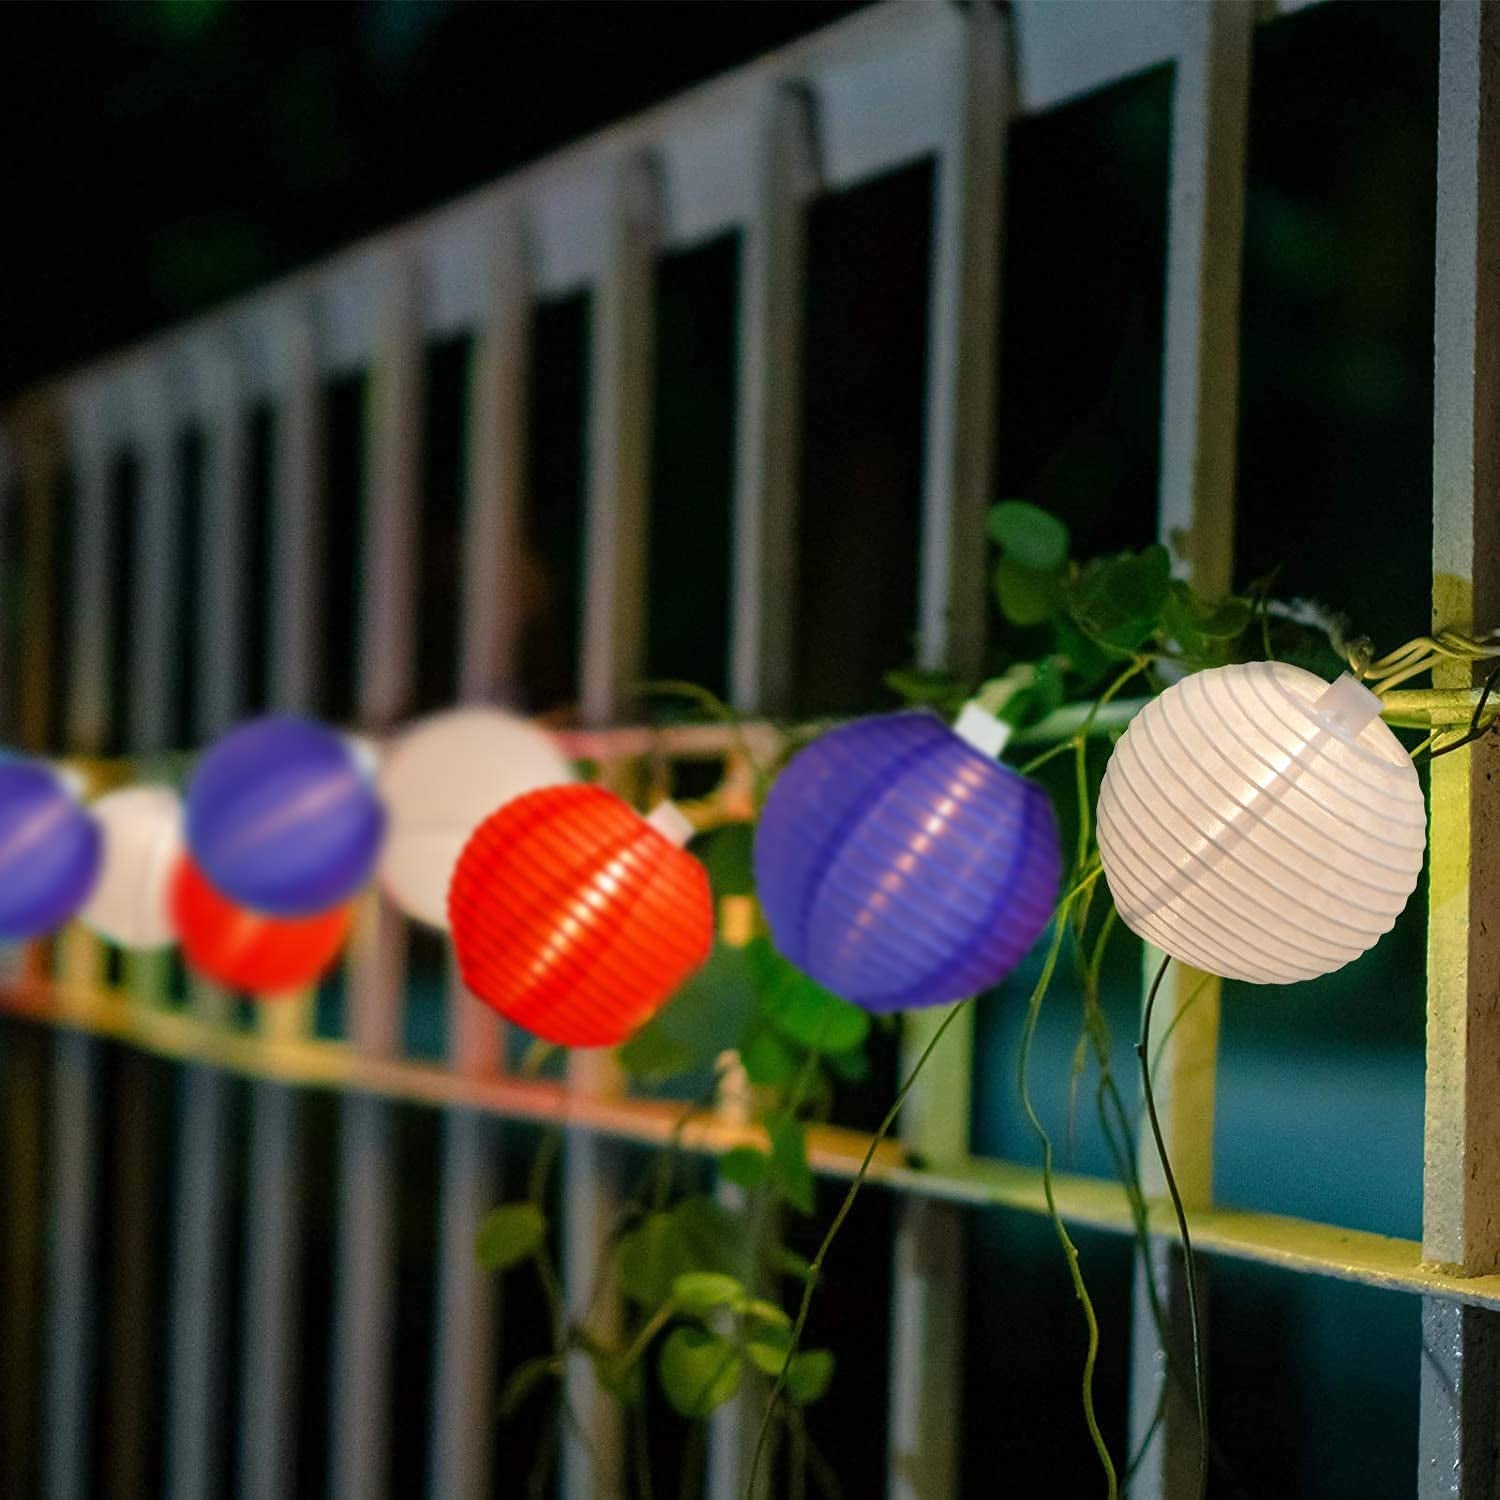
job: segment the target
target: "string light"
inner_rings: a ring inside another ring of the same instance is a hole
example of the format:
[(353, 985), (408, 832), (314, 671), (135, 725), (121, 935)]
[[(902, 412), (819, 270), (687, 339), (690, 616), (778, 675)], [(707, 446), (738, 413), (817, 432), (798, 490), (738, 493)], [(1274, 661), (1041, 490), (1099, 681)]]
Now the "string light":
[(188, 967), (207, 978), (230, 989), (271, 997), (296, 992), (315, 982), (333, 965), (349, 936), (354, 908), (346, 904), (308, 917), (272, 917), (237, 905), (218, 891), (188, 857), (179, 861), (171, 889), (171, 915)]
[(755, 866), (759, 895), (778, 950), (826, 987), (871, 1011), (893, 1011), (954, 1001), (996, 985), (1014, 968), (1043, 929), (1055, 904), (1061, 863), (1057, 831), (1049, 800), (1040, 787), (994, 759), (1006, 741), (1007, 727), (972, 703), (953, 730), (929, 713), (899, 713), (852, 722), (826, 734), (796, 756), (771, 789), (756, 833)]
[(464, 846), (483, 820), (517, 796), (541, 787), (573, 781), (572, 768), (551, 737), (524, 719), (500, 709), (474, 706), (460, 708), (421, 720), (402, 733), (384, 757), (377, 784), (390, 820), (379, 871), (380, 882), (393, 903), (406, 914), (440, 930), (448, 927), (447, 898), (453, 872)]
[(90, 811), (103, 834), (103, 856), (99, 880), (78, 918), (104, 940), (130, 950), (150, 950), (171, 946), (176, 940), (170, 912), (170, 887), (183, 847), (182, 802), (175, 791), (162, 786), (136, 786), (110, 793), (91, 804)]
[(45, 767), (21, 758), (0, 761), (0, 941), (21, 941), (49, 933), (71, 919), (91, 893), (98, 877), (102, 851), (101, 831), (64, 778)]
[(637, 1029), (709, 955), (713, 935), (712, 906), (706, 872), (681, 847), (693, 830), (669, 802), (644, 819), (614, 794), (593, 785), (544, 788), (514, 800), (483, 822), (464, 848), (456, 867), (448, 903), (451, 929), (462, 978), (472, 992), (513, 1022), (549, 1042), (578, 1048), (617, 1044)]
[(1362, 954), (1390, 929), (1416, 885), (1426, 845), (1426, 811), (1420, 783), (1406, 751), (1380, 718), (1381, 701), (1347, 673), (1332, 684), (1285, 662), (1257, 662), (1194, 672), (1144, 707), (1113, 751), (1098, 801), (1098, 841), (1105, 874), (1122, 920), (1137, 934), (1184, 963), (1223, 977), (1257, 983), (1289, 983), (1332, 972)]
[(190, 782), (187, 797), (187, 842), (194, 860), (219, 890), (236, 902), (264, 914), (301, 916), (321, 912), (347, 899), (369, 880), (383, 836), (385, 814), (373, 786), (372, 770), (360, 749), (322, 725), (294, 717), (270, 717), (252, 721), (229, 733), (202, 756)]

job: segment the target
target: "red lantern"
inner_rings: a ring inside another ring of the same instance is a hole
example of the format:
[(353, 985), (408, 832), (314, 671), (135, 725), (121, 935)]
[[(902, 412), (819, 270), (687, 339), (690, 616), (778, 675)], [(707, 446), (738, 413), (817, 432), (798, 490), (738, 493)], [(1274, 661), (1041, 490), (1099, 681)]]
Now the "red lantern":
[(713, 939), (712, 901), (704, 868), (679, 847), (692, 828), (669, 803), (645, 820), (615, 795), (595, 786), (568, 785), (536, 790), (505, 805), (476, 829), (459, 858), (449, 892), (449, 917), (460, 969), (467, 988), (508, 1019), (547, 1041), (575, 1047), (611, 1046), (629, 1037), (708, 955)]
[(192, 862), (184, 857), (177, 869), (171, 892), (171, 913), (188, 966), (203, 976), (226, 987), (259, 995), (279, 995), (294, 992), (314, 982), (332, 965), (348, 938), (354, 909), (349, 903), (308, 917), (270, 917), (236, 905), (215, 889)]

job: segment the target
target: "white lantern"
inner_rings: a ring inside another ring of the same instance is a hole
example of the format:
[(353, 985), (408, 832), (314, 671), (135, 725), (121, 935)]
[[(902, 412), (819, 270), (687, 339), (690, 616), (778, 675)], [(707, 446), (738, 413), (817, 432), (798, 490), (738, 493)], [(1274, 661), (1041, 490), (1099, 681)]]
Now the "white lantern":
[(460, 853), (475, 829), (502, 805), (529, 791), (574, 780), (572, 767), (548, 735), (517, 715), (489, 707), (465, 707), (434, 715), (406, 729), (385, 754), (377, 782), (390, 819), (380, 867), (380, 881), (393, 903), (409, 916), (446, 931), (448, 888)]
[(1290, 983), (1334, 971), (1362, 954), (1390, 929), (1416, 885), (1426, 841), (1426, 808), (1411, 758), (1380, 718), (1380, 701), (1347, 673), (1332, 684), (1289, 663), (1258, 662), (1203, 671), (1184, 678), (1143, 709), (1113, 750), (1098, 801), (1098, 839), (1103, 868), (1121, 918), (1134, 933), (1188, 965), (1220, 976), (1255, 983)]
[(89, 807), (104, 834), (101, 874), (89, 900), (79, 913), (79, 920), (105, 940), (130, 950), (147, 950), (170, 947), (176, 940), (169, 913), (169, 887), (183, 847), (183, 818), (181, 802), (175, 790), (159, 786), (135, 786), (105, 795)]

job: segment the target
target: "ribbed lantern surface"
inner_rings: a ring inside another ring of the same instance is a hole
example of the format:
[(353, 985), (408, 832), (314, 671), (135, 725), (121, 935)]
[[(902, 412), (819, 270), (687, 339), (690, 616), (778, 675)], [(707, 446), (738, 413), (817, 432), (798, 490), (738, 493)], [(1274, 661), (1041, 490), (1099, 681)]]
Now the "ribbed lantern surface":
[(571, 785), (538, 789), (507, 804), (478, 827), (459, 858), (449, 895), (449, 918), (461, 972), (468, 988), (509, 1020), (549, 1042), (576, 1047), (614, 1045), (634, 1032), (708, 955), (713, 937), (712, 903), (704, 868), (615, 795), (595, 786)]
[(78, 919), (107, 941), (130, 950), (143, 951), (171, 946), (176, 940), (170, 912), (170, 890), (182, 850), (182, 804), (176, 792), (167, 786), (131, 786), (106, 794), (91, 805), (90, 812), (103, 833), (103, 857), (100, 877)]
[(98, 878), (102, 853), (100, 828), (61, 779), (48, 768), (18, 758), (0, 762), (0, 941), (18, 941), (50, 933), (68, 921), (88, 897)]
[(468, 706), (432, 716), (407, 728), (383, 757), (378, 784), (389, 818), (389, 831), (380, 862), (380, 878), (388, 896), (406, 914), (438, 928), (448, 927), (447, 898), (453, 872), (463, 847), (483, 820), (515, 797), (541, 787), (573, 782), (573, 769), (551, 737), (517, 715), (485, 706)]
[(274, 996), (294, 992), (316, 981), (332, 966), (349, 936), (354, 908), (347, 904), (307, 917), (283, 918), (268, 916), (237, 905), (216, 889), (187, 857), (179, 862), (171, 890), (171, 913), (186, 963), (196, 972), (224, 986), (257, 995)]
[(386, 819), (369, 774), (350, 742), (320, 724), (290, 716), (275, 716), (252, 721), (230, 732), (201, 757), (187, 791), (186, 838), (194, 860), (222, 893), (253, 910), (284, 916), (317, 914), (347, 899), (369, 880), (380, 846)]
[(1098, 802), (1098, 838), (1105, 874), (1121, 917), (1135, 933), (1185, 963), (1223, 977), (1255, 983), (1289, 983), (1333, 972), (1364, 952), (1393, 925), (1417, 882), (1426, 841), (1426, 806), (1410, 757), (1379, 717), (1379, 701), (1347, 674), (1333, 684), (1290, 664), (1261, 662), (1211, 669), (1185, 677), (1142, 710), (1113, 750)]
[(755, 862), (758, 893), (778, 950), (831, 991), (875, 1012), (952, 1002), (995, 985), (1015, 967), (1045, 926), (1055, 905), (1060, 869), (1058, 838), (1050, 802), (1042, 789), (967, 742), (930, 713), (897, 713), (835, 728), (797, 755), (771, 788), (756, 835)]

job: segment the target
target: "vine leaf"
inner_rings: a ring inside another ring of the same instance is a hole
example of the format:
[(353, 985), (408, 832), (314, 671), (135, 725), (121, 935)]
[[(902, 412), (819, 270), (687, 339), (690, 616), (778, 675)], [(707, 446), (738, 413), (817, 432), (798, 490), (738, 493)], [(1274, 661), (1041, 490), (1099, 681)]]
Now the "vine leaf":
[(691, 1272), (676, 1277), (672, 1283), (671, 1298), (683, 1314), (704, 1319), (722, 1307), (739, 1308), (746, 1300), (745, 1286), (738, 1278), (719, 1272)]
[(746, 1300), (738, 1309), (743, 1317), (774, 1328), (790, 1330), (792, 1320), (789, 1315), (780, 1307), (763, 1299), (752, 1299)]
[(760, 1009), (783, 1034), (805, 1047), (827, 1053), (841, 1053), (861, 1045), (870, 1032), (869, 1014), (823, 988), (773, 951), (767, 944), (760, 944), (756, 964), (765, 982)]
[(1068, 595), (1068, 607), (1077, 626), (1094, 641), (1121, 653), (1133, 653), (1157, 631), (1169, 594), (1170, 559), (1166, 549), (1157, 543), (1136, 554), (1128, 552), (1089, 563), (1074, 581)]
[(998, 561), (994, 575), (994, 587), (997, 604), (1006, 619), (1017, 626), (1028, 627), (1041, 624), (1055, 616), (1064, 604), (1065, 592), (1061, 570), (1039, 571), (1007, 556)]
[(1188, 656), (1218, 663), (1228, 658), (1229, 644), (1239, 637), (1250, 623), (1253, 610), (1249, 600), (1235, 596), (1216, 603), (1199, 598), (1183, 581), (1173, 581), (1163, 606), (1161, 621), (1162, 629)]
[(684, 1269), (707, 1269), (739, 1276), (747, 1270), (749, 1230), (745, 1219), (704, 1195), (694, 1195), (680, 1201), (671, 1212), (674, 1230), (690, 1262)]
[(728, 1280), (744, 1270), (746, 1230), (743, 1220), (702, 1195), (685, 1198), (671, 1209), (650, 1214), (619, 1241), (616, 1277), (623, 1296), (652, 1311), (672, 1297), (676, 1283), (694, 1273), (720, 1273)]
[(755, 825), (749, 822), (735, 822), (726, 824), (707, 835), (695, 849), (706, 869), (714, 897), (754, 895), (753, 852)]
[(532, 1203), (517, 1203), (498, 1207), (485, 1216), (476, 1234), (476, 1254), (480, 1263), (488, 1270), (502, 1272), (512, 1268), (531, 1258), (542, 1245), (546, 1235), (546, 1219)]
[(756, 1332), (746, 1345), (746, 1354), (751, 1363), (762, 1373), (772, 1378), (778, 1377), (786, 1367), (785, 1392), (794, 1403), (805, 1405), (814, 1402), (826, 1392), (834, 1373), (835, 1359), (831, 1351), (816, 1349), (792, 1354), (790, 1333), (777, 1327)]
[(669, 1402), (683, 1416), (702, 1419), (734, 1396), (742, 1379), (744, 1360), (727, 1340), (699, 1328), (680, 1327), (673, 1330), (663, 1344), (658, 1364), (660, 1382)]
[(835, 1365), (835, 1357), (830, 1351), (817, 1349), (801, 1352), (793, 1357), (788, 1367), (785, 1390), (790, 1399), (800, 1405), (810, 1404), (822, 1396), (830, 1385)]
[(779, 1376), (786, 1363), (791, 1347), (790, 1331), (774, 1326), (756, 1331), (753, 1337), (746, 1342), (746, 1354), (752, 1364), (762, 1373), (773, 1378)]
[(649, 1215), (618, 1243), (618, 1282), (623, 1295), (645, 1308), (654, 1309), (666, 1301), (676, 1278), (696, 1269), (690, 1248), (684, 1241), (673, 1212), (658, 1212)]
[(852, 1083), (863, 1082), (869, 1075), (870, 1068), (868, 1058), (863, 1048), (855, 1048), (846, 1051), (830, 1054), (826, 1059), (829, 1066), (840, 1079)]
[(783, 1195), (790, 1204), (804, 1214), (812, 1214), (814, 1206), (813, 1180), (806, 1153), (806, 1134), (803, 1125), (791, 1115), (783, 1112), (768, 1116), (766, 1123), (772, 1146), (772, 1160), (776, 1179)]
[(956, 713), (968, 699), (969, 691), (967, 685), (950, 673), (913, 667), (890, 670), (884, 676), (884, 685), (911, 707), (930, 707), (946, 715)]
[(1070, 544), (1069, 531), (1065, 523), (1050, 513), (1028, 502), (1017, 500), (1009, 500), (994, 505), (989, 512), (988, 524), (990, 536), (1000, 548), (1006, 559), (1033, 571), (1045, 573), (1058, 569), (1067, 561)]
[(629, 1074), (644, 1080), (662, 1080), (687, 1070), (693, 1063), (692, 1053), (681, 1042), (665, 1033), (659, 1026), (648, 1023), (618, 1049), (618, 1061)]
[(796, 1071), (796, 1057), (788, 1045), (769, 1028), (760, 1027), (745, 1040), (740, 1051), (741, 1061), (751, 1083), (762, 1086), (775, 1087), (789, 1082)]
[(711, 1069), (720, 1054), (736, 1047), (755, 1013), (759, 976), (746, 949), (716, 943), (707, 963), (681, 986), (675, 997), (617, 1052), (623, 1066), (635, 1075), (656, 1080), (697, 1069)]
[(557, 1356), (549, 1354), (530, 1359), (518, 1367), (506, 1381), (500, 1396), (500, 1412), (502, 1417), (508, 1420), (519, 1406), (546, 1378), (558, 1376), (562, 1370)]
[(773, 1246), (769, 1252), (767, 1258), (770, 1268), (784, 1276), (788, 1276), (806, 1283), (817, 1279), (810, 1262), (807, 1258), (785, 1246)]
[(752, 1191), (763, 1184), (770, 1172), (771, 1162), (765, 1153), (753, 1147), (742, 1146), (731, 1149), (720, 1157), (718, 1163), (720, 1176), (726, 1181)]

